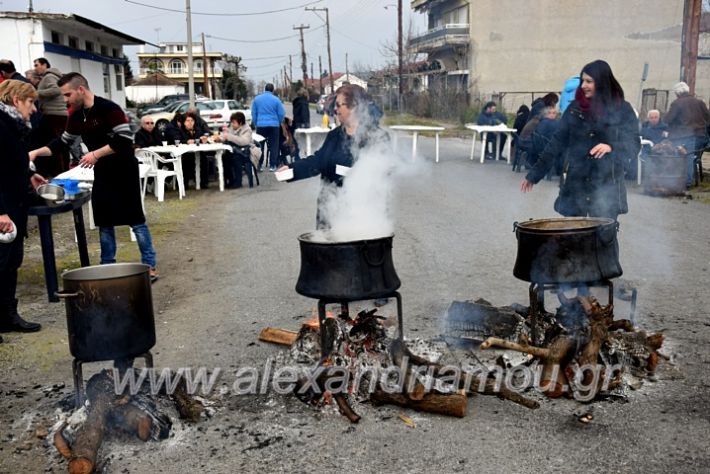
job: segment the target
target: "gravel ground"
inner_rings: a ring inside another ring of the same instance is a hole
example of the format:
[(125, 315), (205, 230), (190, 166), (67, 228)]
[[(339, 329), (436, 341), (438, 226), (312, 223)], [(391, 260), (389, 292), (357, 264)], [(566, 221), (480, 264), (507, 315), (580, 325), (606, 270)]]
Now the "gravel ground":
[[(283, 185), (264, 172), (261, 186), (252, 190), (188, 192), (188, 200), (176, 204), (174, 192), (164, 204), (148, 198), (148, 220), (170, 229), (156, 239), (162, 277), (153, 287), (158, 342), (153, 351), (157, 366), (222, 368), (219, 388), (209, 397), (215, 404), (213, 417), (191, 426), (176, 423), (172, 438), (161, 443), (111, 440), (104, 445), (105, 472), (312, 472), (540, 472), (708, 472), (710, 468), (710, 404), (706, 395), (710, 385), (710, 330), (708, 282), (710, 220), (709, 205), (681, 198), (653, 198), (630, 189), (630, 214), (621, 216), (620, 247), (624, 278), (639, 289), (637, 325), (651, 332), (663, 330), (667, 340), (663, 351), (674, 356), (673, 364), (662, 360), (657, 379), (630, 393), (626, 401), (603, 401), (584, 406), (572, 400), (539, 398), (542, 408), (532, 411), (488, 395), (470, 398), (466, 418), (453, 419), (389, 407), (357, 406), (363, 420), (352, 426), (332, 408), (316, 411), (287, 395), (236, 396), (229, 390), (239, 367), (261, 367), (284, 350), (257, 340), (258, 333), (266, 325), (296, 330), (316, 305), (293, 290), (299, 270), (298, 235), (313, 229), (318, 179)], [(500, 162), (482, 165), (468, 160), (470, 141), (442, 139), (442, 162), (433, 165), (433, 139), (422, 138), (419, 150), (429, 163), (421, 174), (399, 184), (395, 200), (394, 262), (402, 283), (405, 334), (409, 338), (433, 338), (441, 333), (441, 317), (452, 300), (484, 298), (496, 305), (528, 302), (527, 284), (512, 277), (516, 244), (513, 221), (554, 216), (555, 182), (543, 182), (528, 196), (518, 192), (521, 176)], [(60, 400), (71, 394), (71, 361), (67, 346), (63, 304), (47, 304), (40, 285), (23, 285), (22, 312), (45, 325), (40, 334), (9, 335), (0, 347), (0, 472), (63, 472), (67, 468), (36, 430), (52, 425)], [(594, 420), (586, 425), (576, 420), (580, 410), (593, 410)], [(413, 429), (397, 418), (403, 412), (417, 423)], [(159, 213), (163, 204), (175, 206), (169, 219)], [(86, 378), (103, 365), (90, 363), (85, 370)], [(616, 314), (622, 318), (628, 310), (620, 302)]]

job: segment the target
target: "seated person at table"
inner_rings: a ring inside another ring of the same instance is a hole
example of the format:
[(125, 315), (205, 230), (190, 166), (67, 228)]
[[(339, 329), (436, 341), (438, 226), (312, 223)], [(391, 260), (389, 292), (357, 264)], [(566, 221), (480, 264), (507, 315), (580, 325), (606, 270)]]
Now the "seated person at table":
[[(194, 113), (189, 112), (185, 115), (183, 127), (181, 131), (181, 143), (190, 144), (198, 144), (207, 142), (207, 136), (202, 133), (202, 129), (198, 128), (197, 119)], [(186, 153), (182, 155), (182, 165), (186, 184), (191, 180), (195, 180), (195, 153)], [(208, 186), (208, 159), (204, 152), (200, 154), (200, 187), (206, 189)]]
[(668, 137), (668, 125), (661, 120), (660, 113), (658, 110), (652, 109), (647, 114), (647, 121), (642, 124), (641, 135), (643, 139), (649, 140), (655, 144), (653, 145), (660, 143), (663, 139)]
[(246, 173), (250, 188), (253, 188), (253, 183), (252, 164), (250, 160), (250, 152), (253, 141), (251, 128), (246, 123), (245, 115), (241, 112), (234, 112), (230, 118), (230, 126), (224, 128), (222, 133), (217, 139), (232, 146), (232, 152), (226, 152), (223, 158), (225, 165), (225, 179), (228, 181), (226, 187), (233, 189), (242, 187), (242, 169)]
[(157, 146), (162, 144), (161, 136), (155, 127), (154, 119), (151, 116), (147, 115), (141, 118), (141, 128), (136, 133), (134, 137), (134, 148), (145, 148), (153, 146)]
[[(506, 126), (507, 120), (506, 116), (499, 112), (497, 112), (497, 107), (495, 102), (491, 101), (486, 103), (483, 110), (479, 115), (477, 121), (477, 125), (482, 125), (493, 126), (502, 124)], [(499, 135), (499, 150), (502, 157), (502, 153), (503, 147), (506, 141), (506, 136), (503, 134), (488, 133), (485, 146), (486, 148), (486, 159), (495, 159), (495, 149), (496, 135)]]

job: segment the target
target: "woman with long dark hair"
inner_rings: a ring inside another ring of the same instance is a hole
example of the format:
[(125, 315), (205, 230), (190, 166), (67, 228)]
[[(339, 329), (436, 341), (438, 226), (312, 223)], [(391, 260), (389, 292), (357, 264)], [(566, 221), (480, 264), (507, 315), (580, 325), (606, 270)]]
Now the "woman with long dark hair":
[(521, 182), (521, 191), (528, 192), (543, 178), (558, 157), (565, 156), (559, 195), (554, 205), (555, 210), (564, 216), (588, 216), (616, 218), (628, 211), (624, 174), (624, 162), (639, 153), (640, 145), (637, 117), (631, 105), (625, 101), (623, 89), (615, 78), (608, 63), (602, 60), (596, 60), (584, 66), (581, 72), (581, 82), (575, 94), (575, 99), (565, 111), (557, 131), (535, 165)]

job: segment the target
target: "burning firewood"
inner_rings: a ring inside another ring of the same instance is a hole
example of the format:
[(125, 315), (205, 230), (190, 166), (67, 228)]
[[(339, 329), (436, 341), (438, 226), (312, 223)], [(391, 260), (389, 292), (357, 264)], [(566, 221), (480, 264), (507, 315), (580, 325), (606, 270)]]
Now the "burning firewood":
[(204, 410), (204, 406), (200, 402), (196, 400), (188, 393), (185, 380), (181, 377), (172, 396), (176, 408), (182, 419), (185, 419), (191, 422), (195, 422), (199, 420)]
[(87, 396), (90, 403), (86, 421), (77, 432), (75, 441), (71, 449), (71, 456), (68, 469), (70, 474), (88, 474), (93, 472), (96, 462), (97, 454), (103, 440), (106, 423), (106, 417), (118, 398), (115, 393), (113, 380), (107, 371), (103, 371), (89, 378), (86, 389)]
[(452, 394), (442, 394), (433, 392), (425, 394), (421, 400), (414, 400), (401, 393), (392, 393), (385, 391), (379, 386), (371, 395), (371, 400), (375, 405), (392, 404), (420, 411), (457, 417), (461, 418), (465, 416), (467, 407), (467, 397), (464, 391), (460, 390)]
[(543, 361), (543, 370), (541, 380), (541, 385), (545, 394), (552, 398), (557, 398), (563, 394), (566, 383), (565, 375), (563, 370), (569, 360), (574, 343), (571, 338), (563, 336), (559, 336), (546, 348), (520, 344), (509, 341), (496, 338), (489, 338), (481, 344), (480, 348), (484, 350), (494, 346), (502, 348), (530, 354), (537, 357)]
[(272, 343), (289, 346), (293, 344), (298, 339), (298, 332), (281, 329), (277, 328), (265, 327), (259, 335), (259, 340)]
[(64, 432), (64, 428), (66, 427), (66, 423), (65, 423), (54, 432), (53, 441), (55, 447), (60, 454), (66, 459), (70, 459), (72, 456), (72, 452), (71, 448), (70, 443), (65, 437)]

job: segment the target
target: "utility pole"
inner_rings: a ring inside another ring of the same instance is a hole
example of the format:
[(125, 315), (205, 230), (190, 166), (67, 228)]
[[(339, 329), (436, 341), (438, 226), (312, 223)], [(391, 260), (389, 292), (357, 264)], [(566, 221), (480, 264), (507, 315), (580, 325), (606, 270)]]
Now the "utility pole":
[(695, 91), (696, 75), (699, 35), (702, 1), (700, 0), (685, 0), (684, 8), (683, 29), (683, 37), (681, 59), (681, 75), (680, 79), (688, 84), (691, 96)]
[(312, 61), (310, 64), (310, 76), (312, 80), (315, 76), (314, 75), (314, 66)]
[(301, 26), (297, 27), (293, 27), (294, 30), (299, 30), (300, 35), (301, 51), (301, 59), (302, 63), (301, 65), (303, 73), (303, 82), (304, 88), (308, 77), (307, 72), (307, 63), (305, 49), (304, 39), (304, 35), (303, 30), (309, 28), (309, 25), (305, 25), (301, 24)]
[(203, 70), (204, 92), (205, 96), (209, 98), (213, 98), (210, 93), (210, 85), (208, 81), (208, 65), (206, 53), (205, 36), (203, 32), (201, 35), (202, 40), (203, 60)]
[(349, 82), (349, 74), (348, 57), (348, 53), (346, 53), (345, 56), (345, 61), (346, 77), (346, 81)]
[(401, 112), (402, 103), (403, 83), (403, 67), (402, 62), (403, 58), (402, 19), (402, 0), (398, 0), (398, 69), (398, 111)]
[(321, 57), (320, 54), (318, 58), (319, 60), (319, 92), (322, 96), (324, 92), (323, 87), (323, 74)]
[(33, 13), (34, 9), (33, 11), (33, 1), (31, 0), (29, 0), (28, 12), (31, 13)]
[(331, 93), (335, 92), (334, 91), (334, 83), (332, 62), (331, 47), (330, 33), (329, 20), (329, 13), (328, 8), (316, 8), (314, 7), (310, 8), (306, 7), (305, 10), (314, 12), (319, 11), (325, 11), (326, 17), (327, 48), (328, 52), (328, 63), (329, 71), (328, 71), (330, 78)]
[(289, 81), (292, 81), (293, 79), (293, 70), (292, 55), (289, 55)]
[(194, 74), (193, 69), (192, 32), (190, 0), (186, 0), (186, 16), (187, 30), (188, 68), (188, 85), (189, 103), (191, 108), (196, 106), (195, 105)]

